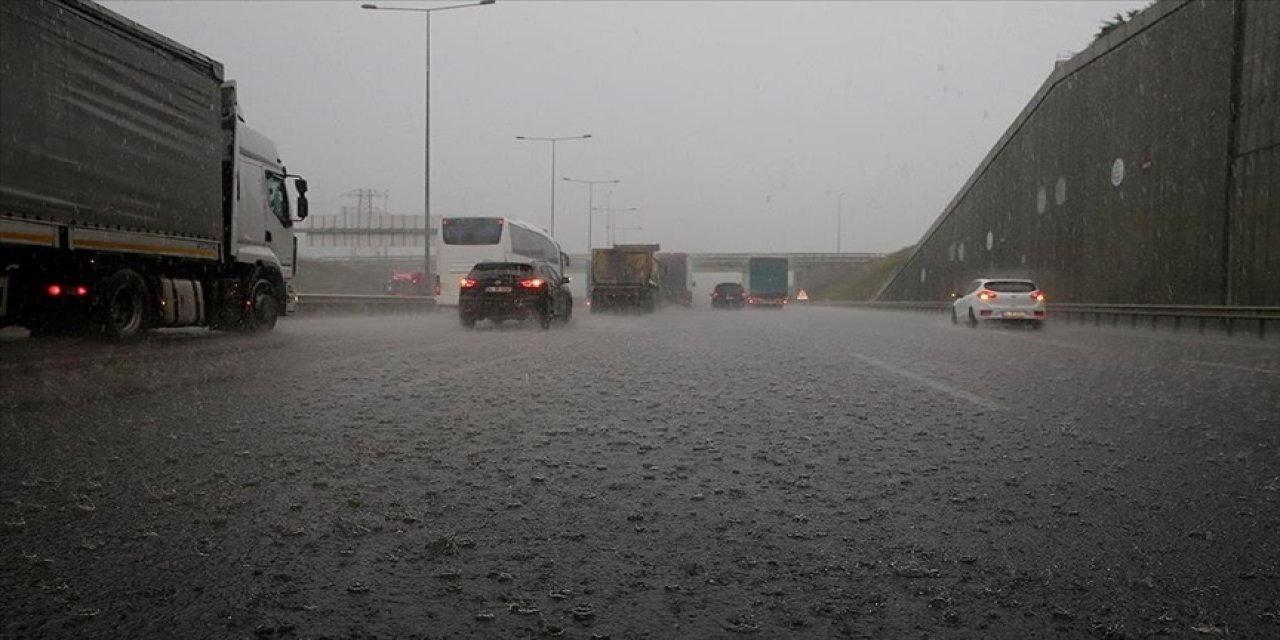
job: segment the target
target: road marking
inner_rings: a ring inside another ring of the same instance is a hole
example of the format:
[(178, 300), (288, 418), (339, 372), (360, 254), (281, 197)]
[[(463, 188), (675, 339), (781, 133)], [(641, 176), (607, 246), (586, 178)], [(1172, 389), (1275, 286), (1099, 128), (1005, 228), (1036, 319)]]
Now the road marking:
[(1224, 363), (1219, 363), (1204, 361), (1183, 361), (1187, 364), (1229, 369), (1257, 373), (1276, 375), (1280, 375), (1280, 370), (1267, 369)]
[(925, 386), (966, 401), (983, 408), (993, 410), (999, 410), (1003, 409), (1002, 405), (994, 401), (961, 389), (931, 379), (875, 358), (861, 354), (853, 354), (857, 359)]

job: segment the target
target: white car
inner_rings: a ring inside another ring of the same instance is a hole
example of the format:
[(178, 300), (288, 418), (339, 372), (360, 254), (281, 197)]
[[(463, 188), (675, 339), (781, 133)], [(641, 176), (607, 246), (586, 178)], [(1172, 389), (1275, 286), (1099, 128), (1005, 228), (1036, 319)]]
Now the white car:
[(1006, 321), (1027, 322), (1037, 329), (1042, 327), (1046, 315), (1045, 296), (1033, 281), (1018, 279), (976, 279), (970, 283), (965, 292), (954, 301), (952, 308), (952, 323), (958, 323), (963, 320), (971, 327), (977, 327), (980, 323), (988, 321)]

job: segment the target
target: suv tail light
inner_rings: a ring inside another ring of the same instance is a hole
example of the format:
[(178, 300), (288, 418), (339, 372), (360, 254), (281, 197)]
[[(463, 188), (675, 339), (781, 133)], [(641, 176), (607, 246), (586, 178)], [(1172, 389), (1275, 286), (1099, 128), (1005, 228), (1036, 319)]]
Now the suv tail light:
[(540, 278), (532, 278), (530, 279), (523, 279), (519, 281), (520, 286), (526, 288), (534, 288), (534, 289), (542, 287), (546, 282)]
[(460, 288), (471, 288), (477, 285), (477, 281), (473, 279), (468, 278), (464, 278), (460, 280)]
[(979, 291), (977, 295), (978, 299), (985, 301), (992, 300), (997, 298), (997, 294), (991, 290), (983, 290)]

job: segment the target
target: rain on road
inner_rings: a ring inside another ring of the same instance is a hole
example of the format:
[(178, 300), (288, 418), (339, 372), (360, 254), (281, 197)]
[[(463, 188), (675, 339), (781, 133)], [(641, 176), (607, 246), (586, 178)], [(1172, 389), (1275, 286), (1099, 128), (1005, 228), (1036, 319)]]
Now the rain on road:
[(487, 327), (465, 332), (450, 314), (287, 319), (273, 334), (247, 338), (196, 331), (158, 332), (143, 342), (116, 345), (69, 340), (0, 339), (0, 498), (0, 633), (6, 637), (552, 637), (581, 638), (856, 637), (1275, 637), (1280, 626), (1280, 344), (1255, 338), (1051, 325), (1043, 331), (953, 328), (943, 316), (830, 308), (790, 308), (780, 312), (665, 312), (652, 317), (578, 316), (568, 328)]

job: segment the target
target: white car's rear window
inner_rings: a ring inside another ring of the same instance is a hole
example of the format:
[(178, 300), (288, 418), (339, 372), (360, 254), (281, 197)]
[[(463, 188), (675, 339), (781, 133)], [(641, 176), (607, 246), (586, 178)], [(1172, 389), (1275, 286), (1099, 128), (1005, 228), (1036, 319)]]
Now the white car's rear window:
[(985, 284), (986, 289), (999, 293), (1029, 293), (1035, 291), (1037, 288), (1034, 283), (1027, 281), (992, 281)]

